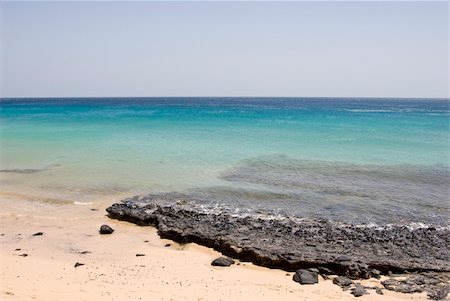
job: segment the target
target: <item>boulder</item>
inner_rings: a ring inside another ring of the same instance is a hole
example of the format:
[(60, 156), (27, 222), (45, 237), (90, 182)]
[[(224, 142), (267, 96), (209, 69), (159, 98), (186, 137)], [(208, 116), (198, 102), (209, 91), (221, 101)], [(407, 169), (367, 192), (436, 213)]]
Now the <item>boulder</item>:
[(211, 264), (213, 266), (218, 266), (227, 267), (235, 263), (233, 259), (226, 257), (219, 257), (212, 261)]
[(300, 269), (298, 270), (297, 270), (293, 277), (293, 280), (301, 284), (314, 284), (318, 283), (318, 272), (304, 269)]
[(353, 281), (347, 277), (343, 276), (338, 276), (333, 279), (333, 283), (341, 287), (341, 288), (344, 287), (351, 286), (349, 285), (353, 284)]
[(353, 288), (351, 290), (351, 294), (355, 296), (355, 297), (359, 297), (364, 295), (368, 293), (362, 285), (358, 285), (358, 284)]

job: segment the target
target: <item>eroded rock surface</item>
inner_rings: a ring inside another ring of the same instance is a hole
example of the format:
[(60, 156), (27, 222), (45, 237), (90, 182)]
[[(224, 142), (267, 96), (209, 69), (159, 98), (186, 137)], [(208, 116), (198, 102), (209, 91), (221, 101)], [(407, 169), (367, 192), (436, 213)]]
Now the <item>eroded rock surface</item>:
[(427, 292), (428, 297), (433, 300), (441, 300), (445, 299), (450, 290), (450, 273), (423, 272), (419, 274), (403, 275), (394, 275), (390, 278), (381, 282), (381, 283), (386, 289), (398, 292), (405, 293)]
[(337, 224), (323, 219), (300, 219), (292, 217), (280, 217), (264, 215), (237, 215), (225, 210), (209, 210), (191, 201), (177, 200), (168, 200), (158, 196), (151, 195), (146, 197), (135, 197), (113, 205), (106, 210), (111, 218), (129, 221), (141, 225), (152, 225), (157, 227), (160, 236), (181, 243), (194, 242), (217, 250), (228, 256), (268, 267), (279, 268), (289, 271), (319, 267), (334, 274), (345, 276), (352, 279), (375, 277), (390, 272), (421, 272), (425, 271), (450, 272), (450, 233), (448, 229), (425, 228), (412, 229), (403, 226), (375, 227)]

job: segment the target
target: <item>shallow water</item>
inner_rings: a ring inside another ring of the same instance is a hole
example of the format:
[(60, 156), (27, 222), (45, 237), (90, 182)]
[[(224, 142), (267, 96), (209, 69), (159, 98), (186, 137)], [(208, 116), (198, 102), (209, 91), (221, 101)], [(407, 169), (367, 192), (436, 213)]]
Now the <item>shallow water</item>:
[(300, 217), (314, 217), (361, 224), (384, 224), (395, 223), (408, 225), (419, 222), (432, 225), (445, 226), (449, 224), (450, 212), (449, 192), (450, 184), (450, 173), (449, 168), (438, 166), (395, 165), (391, 166), (375, 165), (367, 165), (321, 161), (296, 160), (286, 156), (268, 156), (245, 161), (241, 165), (225, 171), (220, 178), (227, 182), (220, 186), (190, 190), (184, 194), (186, 198), (206, 203), (221, 204), (236, 212), (270, 212), (274, 214), (288, 215)]
[(51, 99), (1, 100), (0, 122), (1, 136), (1, 160), (0, 165), (1, 191), (65, 202), (94, 202), (103, 196), (144, 194), (156, 192), (181, 191), (196, 199), (226, 204), (241, 209), (262, 209), (301, 215), (316, 215), (337, 219), (384, 223), (395, 221), (449, 224), (449, 122), (450, 112), (448, 100), (373, 99), (232, 98), (104, 98), (100, 99)]

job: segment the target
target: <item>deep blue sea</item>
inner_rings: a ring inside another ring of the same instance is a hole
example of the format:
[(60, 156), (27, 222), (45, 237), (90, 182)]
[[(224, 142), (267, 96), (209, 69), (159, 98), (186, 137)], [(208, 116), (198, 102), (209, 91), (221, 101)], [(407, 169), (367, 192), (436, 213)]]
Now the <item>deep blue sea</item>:
[(111, 199), (149, 193), (165, 193), (169, 196), (191, 199), (212, 206), (230, 208), (236, 212), (263, 212), (275, 214), (325, 218), (339, 221), (369, 224), (387, 224), (392, 223), (450, 225), (450, 104), (448, 99), (264, 98), (187, 98), (73, 98), (51, 99), (1, 99), (0, 114), (1, 145), (0, 162), (1, 192), (3, 196), (15, 194), (39, 202), (54, 202), (68, 205), (90, 203), (106, 198)]

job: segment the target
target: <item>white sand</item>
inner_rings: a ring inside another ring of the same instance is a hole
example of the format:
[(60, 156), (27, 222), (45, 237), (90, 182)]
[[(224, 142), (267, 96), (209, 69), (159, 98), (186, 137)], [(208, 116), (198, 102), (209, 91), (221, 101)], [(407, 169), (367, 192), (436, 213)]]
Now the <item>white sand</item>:
[[(210, 262), (221, 254), (213, 250), (194, 244), (182, 246), (170, 241), (159, 238), (154, 227), (141, 227), (131, 224), (110, 219), (105, 216), (106, 203), (97, 204), (99, 211), (90, 211), (91, 206), (36, 204), (2, 194), (0, 198), (2, 208), (0, 224), (1, 260), (0, 289), (0, 300), (204, 300), (347, 300), (355, 298), (348, 291), (344, 292), (330, 280), (321, 279), (318, 285), (300, 285), (292, 280), (292, 273), (255, 266), (249, 263), (242, 263), (228, 267), (211, 267)], [(426, 294), (402, 294), (384, 290), (384, 295), (378, 295), (372, 289), (369, 294), (357, 300), (426, 300)], [(112, 235), (99, 235), (98, 230), (101, 225), (107, 223), (116, 230)], [(373, 279), (362, 282), (371, 285), (380, 285), (378, 280)], [(43, 236), (31, 236), (38, 231), (44, 232)], [(86, 265), (74, 268), (76, 261)], [(146, 255), (141, 257), (135, 257), (139, 253)], [(83, 251), (92, 252), (85, 254), (79, 254)], [(27, 253), (27, 257), (18, 256)], [(171, 247), (164, 247), (169, 242)]]

